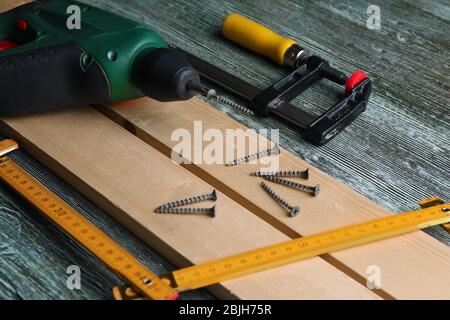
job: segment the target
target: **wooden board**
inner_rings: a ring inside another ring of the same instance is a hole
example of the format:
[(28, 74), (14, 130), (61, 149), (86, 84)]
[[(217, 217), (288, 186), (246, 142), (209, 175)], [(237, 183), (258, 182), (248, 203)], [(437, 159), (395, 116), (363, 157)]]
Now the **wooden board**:
[[(280, 193), (291, 203), (300, 205), (303, 213), (295, 219), (287, 217), (285, 210), (269, 198), (258, 185), (259, 179), (249, 176), (250, 172), (258, 170), (261, 165), (246, 165), (231, 167), (220, 165), (191, 164), (186, 167), (246, 207), (253, 212), (291, 237), (308, 235), (338, 227), (383, 216), (390, 213), (374, 203), (284, 150), (280, 157), (280, 166), (282, 170), (289, 170), (310, 168), (310, 179), (304, 183), (312, 184), (321, 183), (321, 195), (316, 198), (304, 193), (286, 187), (274, 185), (274, 189)], [(416, 233), (328, 255), (324, 258), (362, 283), (366, 277), (369, 265), (378, 265), (382, 271), (382, 291), (395, 298), (401, 299), (424, 298), (450, 298), (450, 249), (446, 246), (423, 232)], [(161, 103), (145, 98), (120, 106), (100, 108), (103, 112), (170, 157), (171, 149), (177, 142), (170, 141), (173, 130), (184, 128), (193, 134), (193, 121), (202, 121), (203, 129), (216, 128), (223, 132), (227, 129), (246, 129), (243, 125), (197, 99), (179, 103)], [(189, 154), (184, 157), (193, 162)]]
[[(287, 237), (220, 192), (217, 217), (159, 215), (152, 212), (154, 208), (165, 202), (211, 191), (212, 187), (173, 162), (150, 146), (88, 106), (83, 110), (4, 120), (1, 124), (1, 131), (16, 139), (23, 147), (106, 211), (173, 262), (180, 266), (198, 263), (285, 240)], [(257, 299), (377, 299), (378, 296), (320, 258), (314, 258), (225, 283), (211, 289), (218, 296), (224, 298)]]

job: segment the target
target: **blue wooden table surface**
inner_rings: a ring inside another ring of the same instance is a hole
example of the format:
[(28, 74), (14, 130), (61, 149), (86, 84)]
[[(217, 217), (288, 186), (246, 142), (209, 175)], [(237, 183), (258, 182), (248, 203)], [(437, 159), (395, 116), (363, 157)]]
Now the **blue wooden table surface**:
[[(430, 1), (383, 1), (381, 5), (381, 30), (371, 30), (366, 27), (368, 1), (270, 1), (266, 0), (232, 1), (93, 0), (83, 0), (149, 25), (177, 45), (261, 87), (268, 86), (287, 71), (226, 41), (218, 35), (221, 22), (229, 12), (239, 12), (258, 20), (286, 35), (301, 40), (302, 44), (348, 74), (359, 68), (368, 72), (374, 83), (374, 92), (367, 111), (347, 130), (325, 147), (317, 147), (308, 143), (293, 129), (273, 119), (261, 119), (233, 114), (222, 106), (217, 107), (251, 128), (280, 128), (281, 144), (295, 154), (393, 212), (415, 209), (419, 200), (434, 195), (447, 200), (450, 193), (449, 172), (449, 144), (450, 96), (449, 91), (450, 5), (446, 0)], [(111, 287), (124, 283), (109, 270), (45, 219), (34, 209), (4, 185), (0, 183), (0, 299), (111, 299)], [(104, 230), (159, 275), (176, 268), (90, 202), (23, 151), (15, 151), (11, 157)], [(300, 107), (317, 114), (333, 101), (335, 88), (323, 83), (306, 92), (295, 102)], [(81, 290), (72, 290), (67, 287), (67, 268), (74, 264), (81, 268)], [(450, 236), (437, 227), (426, 231), (444, 243), (450, 244)], [(181, 295), (185, 299), (214, 298), (203, 289)]]

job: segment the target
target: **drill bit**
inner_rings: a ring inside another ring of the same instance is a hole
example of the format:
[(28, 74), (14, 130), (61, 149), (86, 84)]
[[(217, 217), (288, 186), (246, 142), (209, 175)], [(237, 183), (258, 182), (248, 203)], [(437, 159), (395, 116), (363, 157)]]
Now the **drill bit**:
[(213, 100), (214, 99), (223, 104), (239, 112), (244, 113), (251, 115), (255, 115), (253, 111), (249, 109), (244, 106), (237, 103), (223, 96), (217, 95), (216, 91), (213, 89), (209, 89), (207, 94), (206, 96), (209, 100)]
[(255, 115), (253, 111), (244, 106), (237, 103), (223, 96), (217, 94), (216, 90), (208, 88), (208, 87), (191, 82), (188, 85), (188, 89), (203, 96), (209, 100), (215, 100), (239, 112), (244, 113), (251, 115)]

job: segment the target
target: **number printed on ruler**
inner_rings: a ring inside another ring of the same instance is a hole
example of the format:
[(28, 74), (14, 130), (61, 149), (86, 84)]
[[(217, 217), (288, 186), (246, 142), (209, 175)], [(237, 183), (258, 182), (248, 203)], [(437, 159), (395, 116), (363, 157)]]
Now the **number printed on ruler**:
[(230, 279), (238, 275), (244, 275), (323, 254), (355, 246), (425, 228), (431, 226), (449, 222), (450, 216), (444, 205), (390, 216), (314, 235), (296, 239), (224, 258), (175, 271), (173, 275), (179, 290), (193, 289)]

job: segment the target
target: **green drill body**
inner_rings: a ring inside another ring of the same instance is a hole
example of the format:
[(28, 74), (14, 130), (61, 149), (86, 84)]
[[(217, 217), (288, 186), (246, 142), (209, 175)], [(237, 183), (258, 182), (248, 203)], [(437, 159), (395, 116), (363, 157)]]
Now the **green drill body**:
[[(27, 90), (31, 94), (38, 94), (40, 85), (50, 93), (50, 86), (61, 86), (61, 81), (74, 82), (74, 89), (65, 84), (62, 91), (67, 91), (67, 104), (71, 106), (77, 102), (76, 95), (80, 96), (80, 103), (100, 103), (124, 101), (158, 93), (158, 83), (155, 89), (153, 84), (142, 84), (149, 78), (161, 76), (165, 76), (168, 87), (181, 70), (187, 70), (194, 82), (199, 81), (198, 75), (182, 57), (176, 56), (177, 63), (172, 64), (174, 53), (169, 53), (168, 44), (162, 37), (147, 27), (113, 13), (72, 0), (42, 0), (27, 4), (0, 15), (0, 40), (13, 41), (17, 46), (0, 52), (0, 69), (6, 69), (7, 74), (0, 78), (0, 84), (9, 86), (9, 90)], [(67, 23), (72, 14), (68, 8), (73, 5), (78, 6), (81, 10), (81, 28), (70, 30)], [(97, 90), (110, 91), (97, 97), (94, 91), (95, 81), (88, 88), (87, 82), (96, 77), (105, 83)], [(16, 101), (5, 94), (1, 99), (12, 104), (21, 99), (19, 94), (13, 95)], [(32, 64), (45, 65), (41, 70), (42, 78), (30, 80), (27, 76), (39, 78), (37, 67)], [(156, 63), (162, 59), (167, 64), (162, 67), (171, 70), (164, 72)], [(92, 101), (83, 95), (92, 90)], [(60, 97), (54, 101), (64, 105), (64, 97)], [(43, 102), (52, 105), (51, 97), (47, 97)], [(158, 54), (153, 54), (152, 58), (147, 58), (158, 48)], [(146, 68), (141, 78), (137, 73)], [(186, 99), (193, 95), (185, 95), (178, 100)], [(44, 87), (40, 81), (46, 81), (48, 88)], [(58, 80), (46, 79), (46, 74)], [(174, 95), (165, 100), (177, 100)], [(24, 109), (30, 109), (26, 104), (31, 102), (25, 101)], [(109, 101), (95, 101), (104, 100), (107, 95)], [(18, 83), (11, 84), (11, 79)], [(67, 59), (63, 54), (67, 51)], [(87, 86), (81, 91), (81, 86)]]

